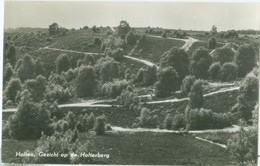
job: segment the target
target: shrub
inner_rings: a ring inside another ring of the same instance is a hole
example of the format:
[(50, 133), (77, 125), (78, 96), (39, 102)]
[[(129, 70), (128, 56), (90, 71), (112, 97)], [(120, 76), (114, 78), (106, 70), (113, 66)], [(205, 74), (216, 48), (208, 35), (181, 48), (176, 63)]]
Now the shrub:
[(253, 128), (248, 130), (246, 130), (242, 127), (241, 127), (239, 132), (232, 136), (231, 139), (228, 140), (228, 149), (230, 156), (230, 158), (234, 160), (237, 163), (243, 166), (244, 165), (256, 165), (257, 161), (257, 145), (258, 143), (257, 128)]
[(141, 36), (132, 30), (128, 32), (125, 39), (126, 43), (130, 45), (134, 45), (138, 42), (137, 41), (141, 39)]
[(191, 58), (190, 67), (191, 73), (197, 77), (197, 78), (201, 78), (204, 79), (208, 77), (208, 70), (212, 62), (212, 58), (209, 54), (209, 52), (208, 50), (203, 48), (199, 48), (192, 54)]
[(18, 91), (20, 91), (22, 86), (20, 79), (14, 78), (12, 79), (11, 79), (8, 83), (4, 92), (4, 97), (5, 95), (6, 100), (10, 100), (14, 103), (15, 103), (15, 99), (17, 95)]
[(216, 62), (212, 64), (211, 65), (209, 68), (209, 74), (211, 79), (216, 80), (219, 78), (219, 72), (221, 68), (221, 66), (220, 62)]
[(48, 103), (42, 103), (38, 104), (33, 102), (31, 98), (30, 93), (26, 90), (22, 92), (22, 98), (20, 103), (19, 104), (17, 112), (14, 114), (9, 118), (10, 126), (10, 130), (12, 138), (19, 139), (35, 139), (40, 138), (42, 132), (43, 132), (48, 135), (51, 134), (50, 119), (49, 110), (45, 109), (48, 108)]
[(104, 135), (105, 133), (105, 128), (106, 124), (105, 121), (105, 116), (103, 115), (98, 117), (97, 116), (95, 123), (94, 129), (97, 135)]
[(163, 54), (160, 59), (160, 67), (164, 68), (170, 66), (176, 71), (180, 78), (181, 81), (189, 72), (189, 59), (188, 55), (183, 49), (177, 48), (173, 48)]
[(142, 68), (140, 68), (134, 80), (134, 83), (137, 83), (142, 86), (148, 86), (153, 85), (156, 81), (157, 77), (156, 72), (157, 74), (157, 70), (156, 66), (148, 66), (148, 67), (144, 69)]
[(60, 103), (63, 103), (67, 101), (71, 98), (71, 94), (67, 88), (64, 88), (60, 85), (50, 84), (52, 85), (48, 85), (46, 89), (45, 99), (50, 102), (58, 101), (56, 102)]
[(115, 80), (117, 81), (105, 83), (102, 87), (102, 94), (105, 96), (114, 97), (119, 96), (124, 89), (126, 89), (126, 88), (128, 85), (130, 83), (125, 80)]
[(170, 95), (172, 91), (173, 92), (176, 91), (179, 87), (179, 77), (176, 71), (171, 67), (167, 67), (167, 68), (160, 69), (158, 73), (158, 82), (156, 82), (155, 87), (155, 92), (156, 96), (161, 97), (165, 97)]
[(227, 63), (223, 64), (219, 72), (219, 76), (222, 82), (223, 81), (232, 81), (236, 79), (237, 77), (237, 66), (235, 64), (231, 63)]
[(172, 122), (172, 129), (174, 130), (185, 129), (185, 128), (187, 124), (185, 117), (186, 116), (182, 113), (177, 112), (174, 116)]
[(88, 130), (93, 130), (94, 128), (96, 119), (93, 113), (92, 113), (88, 116), (87, 121), (87, 126), (86, 126)]
[(120, 105), (123, 105), (123, 107), (128, 109), (131, 110), (135, 110), (139, 103), (139, 99), (137, 95), (133, 92), (131, 92), (133, 91), (128, 89), (130, 89), (129, 87), (123, 91), (120, 96), (117, 97), (117, 101), (118, 101)]
[(231, 126), (231, 114), (228, 114), (214, 113), (210, 110), (205, 109), (201, 108), (202, 109), (193, 109), (189, 110), (189, 109), (186, 110), (185, 115), (187, 122), (189, 125), (189, 129), (194, 130), (213, 129), (220, 129), (226, 127)]
[[(53, 153), (55, 152), (61, 154), (69, 154), (70, 152), (74, 152), (78, 154), (88, 151), (92, 151), (94, 143), (92, 142), (93, 138), (88, 135), (88, 139), (83, 141), (79, 141), (77, 138), (75, 141), (75, 136), (77, 135), (77, 131), (75, 130), (73, 131), (69, 130), (65, 132), (57, 132), (55, 133), (51, 136), (47, 136), (43, 135), (37, 142), (37, 147), (34, 152), (36, 153), (34, 154), (38, 154), (41, 152), (49, 153)], [(74, 163), (72, 164), (78, 163), (82, 163), (82, 161), (85, 163), (89, 163), (93, 162), (92, 158), (82, 159), (80, 158), (86, 158), (84, 157), (79, 157), (73, 158), (69, 155), (66, 157), (60, 157), (62, 156), (56, 157), (44, 157), (36, 156), (35, 161), (37, 163), (61, 164), (67, 164)]]
[(189, 96), (190, 100), (189, 102), (191, 109), (197, 108), (201, 108), (203, 104), (204, 101), (203, 96), (203, 92), (202, 81), (200, 80), (196, 80), (192, 85), (191, 90)]
[(109, 49), (107, 52), (107, 54), (111, 57), (115, 59), (113, 60), (119, 61), (123, 59), (123, 56), (125, 52), (124, 49), (120, 48), (115, 49), (117, 50), (113, 50)]
[(209, 40), (208, 44), (208, 48), (211, 49), (215, 49), (217, 44), (217, 42), (215, 38), (213, 37)]
[(249, 123), (252, 117), (252, 110), (254, 110), (255, 105), (258, 100), (259, 93), (258, 95), (259, 89), (259, 83), (258, 76), (259, 78), (258, 71), (260, 69), (256, 68), (256, 71), (258, 72), (254, 72), (254, 70), (247, 75), (242, 81), (241, 86), (240, 84), (239, 94), (237, 98), (237, 102), (232, 109), (232, 112), (238, 114), (238, 118), (242, 118), (245, 121)]
[(167, 116), (165, 118), (164, 123), (164, 127), (169, 130), (173, 128), (172, 127), (173, 118), (171, 114), (167, 114)]
[(241, 77), (245, 76), (248, 73), (256, 66), (257, 59), (256, 61), (256, 55), (255, 51), (253, 47), (249, 45), (241, 45), (238, 50), (235, 56), (235, 62), (238, 67), (238, 76)]
[(7, 63), (4, 68), (3, 79), (4, 86), (7, 84), (13, 75), (14, 73), (12, 66), (8, 63)]
[[(30, 55), (25, 55), (25, 56), (20, 63), (19, 68), (17, 70), (18, 75), (21, 81), (23, 82), (27, 80), (28, 79), (32, 79), (34, 76), (34, 62)], [(17, 65), (16, 67), (18, 67)]]
[(145, 108), (142, 108), (140, 114), (140, 116), (136, 119), (137, 123), (137, 127), (152, 128), (158, 127), (157, 126), (157, 118), (154, 116), (152, 116), (150, 110)]
[(120, 25), (118, 27), (118, 34), (123, 40), (125, 38), (127, 34), (131, 29), (131, 28), (127, 22), (123, 20), (121, 22), (120, 20)]
[(235, 59), (234, 58), (235, 55), (231, 48), (226, 47), (224, 48), (217, 48), (213, 55), (213, 61), (216, 62), (220, 62), (221, 65), (227, 62), (231, 62)]
[(119, 78), (120, 74), (120, 64), (114, 60), (110, 58), (102, 58), (100, 59), (99, 59), (96, 66), (95, 67), (99, 73), (100, 78), (102, 83), (109, 82), (113, 81), (113, 79)]
[(16, 49), (13, 45), (9, 47), (7, 54), (7, 59), (12, 66), (15, 66), (16, 60)]
[(96, 88), (96, 76), (94, 70), (94, 68), (89, 66), (83, 66), (79, 71), (78, 75), (76, 79), (76, 92), (78, 97), (86, 97), (93, 96)]
[(69, 57), (68, 58), (67, 54), (60, 54), (57, 59), (56, 61), (56, 65), (57, 73), (59, 73), (59, 75), (62, 71), (66, 71), (65, 72), (71, 67), (71, 63)]
[(46, 82), (46, 78), (40, 75), (35, 79), (31, 79), (26, 81), (25, 83), (25, 87), (32, 95), (33, 100), (36, 101), (41, 101), (43, 99), (46, 87), (45, 87)]
[(95, 36), (93, 40), (93, 44), (95, 45), (99, 45), (100, 46), (102, 41), (101, 40), (100, 38)]
[(196, 80), (195, 76), (189, 75), (187, 76), (182, 80), (181, 91), (183, 94), (188, 95), (190, 92), (191, 88), (193, 84)]
[(68, 128), (72, 130), (76, 127), (78, 120), (77, 116), (72, 112), (70, 110), (69, 112), (64, 118), (64, 119), (68, 124)]

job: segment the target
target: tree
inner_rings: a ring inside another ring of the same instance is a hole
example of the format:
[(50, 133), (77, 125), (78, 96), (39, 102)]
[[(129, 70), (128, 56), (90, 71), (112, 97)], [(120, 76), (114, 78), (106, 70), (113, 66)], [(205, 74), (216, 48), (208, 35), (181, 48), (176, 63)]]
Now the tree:
[(239, 132), (237, 133), (228, 140), (228, 150), (230, 154), (231, 159), (232, 159), (241, 165), (241, 166), (248, 165), (253, 162), (254, 166), (257, 162), (257, 150), (258, 132), (256, 127), (253, 128), (248, 130), (245, 130), (244, 127), (241, 127)]
[(212, 58), (209, 54), (209, 51), (207, 49), (203, 48), (199, 48), (193, 53), (191, 58), (190, 67), (191, 73), (195, 75), (197, 77), (195, 78), (199, 78), (206, 79), (208, 76), (208, 70), (212, 62)]
[(177, 48), (173, 47), (175, 48), (173, 48), (166, 52), (161, 56), (160, 63), (160, 67), (166, 67), (171, 66), (178, 74), (181, 81), (189, 72), (189, 59), (188, 55), (183, 49)]
[(8, 83), (11, 77), (13, 76), (14, 72), (12, 67), (8, 62), (5, 66), (3, 76), (3, 80), (4, 86)]
[(59, 33), (59, 25), (56, 23), (54, 23), (50, 25), (49, 28), (49, 34), (52, 35), (57, 35), (55, 34)]
[(113, 79), (118, 78), (119, 78), (120, 69), (119, 64), (119, 63), (112, 59), (103, 59), (106, 61), (101, 62), (100, 67), (101, 65), (99, 73), (100, 74), (101, 82), (103, 83), (111, 81), (113, 81)]
[(66, 72), (69, 68), (70, 70), (71, 65), (69, 57), (68, 58), (67, 54), (60, 54), (57, 59), (56, 62), (56, 67), (57, 71), (59, 74), (64, 71)]
[(103, 115), (98, 117), (97, 116), (95, 123), (94, 129), (96, 133), (96, 135), (104, 135), (105, 133), (105, 127), (106, 125), (105, 120), (105, 116)]
[(183, 94), (188, 95), (190, 92), (191, 88), (193, 84), (196, 80), (195, 76), (191, 75), (186, 76), (182, 81), (181, 90), (181, 91)]
[(36, 139), (40, 138), (42, 131), (46, 134), (51, 134), (50, 121), (47, 103), (43, 103), (37, 104), (33, 102), (29, 91), (25, 90), (26, 91), (23, 91), (21, 96), (22, 96), (21, 102), (19, 104), (17, 112), (9, 118), (10, 124), (10, 126), (11, 136), (16, 139)]
[(214, 80), (217, 80), (219, 77), (219, 72), (221, 68), (221, 66), (220, 62), (216, 62), (212, 64), (210, 65), (212, 66), (210, 66), (208, 71), (209, 73), (210, 78)]
[(189, 68), (190, 62), (189, 64), (189, 59), (188, 55), (183, 49), (177, 48), (173, 47), (175, 48), (170, 49), (170, 51), (165, 52), (162, 56), (160, 60), (160, 67), (164, 67), (171, 66), (178, 74), (181, 81), (189, 72)]
[(13, 46), (9, 47), (7, 54), (7, 58), (11, 65), (14, 67), (16, 62), (16, 48), (12, 45)]
[(237, 96), (237, 102), (233, 108), (232, 107), (232, 112), (238, 114), (238, 118), (242, 118), (244, 121), (249, 122), (251, 121), (252, 116), (252, 112), (254, 109), (255, 105), (258, 100), (259, 84), (258, 77), (259, 73), (258, 73), (258, 69), (256, 66), (256, 70), (257, 72), (254, 72), (254, 70), (247, 75), (243, 80), (240, 86), (238, 98)]
[(36, 77), (39, 75), (44, 75), (44, 71), (43, 66), (40, 60), (38, 58), (35, 62), (34, 73)]
[(202, 108), (203, 102), (204, 102), (203, 93), (202, 81), (200, 80), (196, 80), (193, 84), (191, 88), (191, 90), (189, 95), (190, 101), (190, 105), (191, 109)]
[(32, 79), (34, 76), (34, 70), (33, 72), (34, 66), (34, 62), (30, 55), (25, 55), (25, 56), (22, 61), (22, 63), (19, 67), (17, 72), (19, 77), (23, 83), (25, 81), (28, 79)]
[(135, 45), (138, 39), (139, 41), (141, 37), (141, 36), (137, 34), (137, 33), (132, 30), (130, 30), (127, 34), (125, 40), (127, 44), (131, 45)]
[(208, 44), (208, 48), (211, 49), (215, 49), (217, 44), (217, 42), (215, 38), (213, 37), (209, 40)]
[(235, 62), (238, 67), (238, 76), (241, 77), (245, 76), (248, 73), (256, 66), (257, 59), (256, 61), (256, 55), (255, 51), (253, 47), (249, 45), (241, 45), (238, 50), (235, 56)]
[(131, 29), (131, 28), (127, 22), (123, 20), (121, 22), (120, 20), (120, 25), (118, 27), (118, 34), (122, 39), (126, 39), (125, 38), (127, 34)]
[(160, 69), (158, 73), (158, 82), (156, 82), (155, 87), (155, 92), (156, 96), (161, 97), (165, 97), (170, 95), (170, 94), (178, 89), (180, 84), (179, 83), (179, 77), (176, 71), (171, 67), (165, 67), (167, 68)]
[(233, 62), (235, 54), (234, 53), (231, 48), (226, 47), (224, 48), (217, 48), (214, 53), (213, 56), (213, 61), (216, 62), (220, 62), (221, 65), (227, 62)]
[(89, 66), (83, 66), (79, 71), (78, 75), (76, 79), (76, 92), (78, 97), (88, 97), (93, 96), (96, 88), (96, 76), (94, 70), (94, 68)]
[(219, 76), (221, 81), (232, 81), (236, 79), (237, 77), (237, 66), (235, 64), (231, 63), (226, 63), (224, 64), (223, 64), (219, 72)]
[(37, 79), (31, 79), (26, 81), (25, 83), (25, 87), (31, 94), (33, 100), (37, 102), (41, 101), (43, 99), (46, 87), (46, 78), (40, 75), (35, 78)]
[(15, 99), (17, 95), (17, 93), (21, 90), (22, 86), (20, 79), (16, 78), (12, 78), (14, 79), (11, 79), (8, 83), (4, 92), (4, 94), (7, 100), (11, 100), (14, 104), (15, 103)]
[(217, 33), (217, 27), (214, 25), (213, 24), (211, 31), (210, 30), (211, 35), (216, 35)]
[[(89, 54), (85, 55), (85, 57), (83, 59), (82, 63), (87, 66), (88, 65), (93, 66), (95, 64), (95, 60), (93, 55), (90, 55)], [(79, 64), (78, 68), (80, 66)]]
[(157, 77), (157, 67), (155, 66), (148, 66), (145, 71), (143, 77), (143, 84), (147, 86), (153, 85), (156, 81)]

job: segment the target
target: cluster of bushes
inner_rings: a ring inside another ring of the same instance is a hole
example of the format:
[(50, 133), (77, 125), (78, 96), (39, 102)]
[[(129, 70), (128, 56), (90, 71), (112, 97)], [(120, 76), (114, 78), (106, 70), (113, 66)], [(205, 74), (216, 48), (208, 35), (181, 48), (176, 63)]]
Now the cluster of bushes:
[(236, 114), (237, 115), (236, 117), (237, 119), (241, 119), (250, 124), (251, 122), (252, 124), (252, 113), (258, 100), (259, 96), (259, 71), (258, 67), (255, 67), (242, 81), (240, 86), (238, 98), (237, 96), (237, 102), (232, 109), (232, 112)]
[(176, 91), (179, 87), (179, 77), (176, 71), (171, 67), (165, 67), (167, 68), (160, 69), (157, 74), (158, 80), (155, 84), (155, 92), (156, 96), (161, 97), (166, 97), (170, 95), (171, 95), (172, 92)]
[(136, 118), (135, 122), (132, 126), (132, 127), (137, 128), (137, 127), (148, 128), (156, 128), (157, 126), (157, 117), (156, 115), (152, 116), (150, 110), (146, 108), (142, 108), (140, 112), (140, 116)]
[(232, 117), (231, 113), (215, 113), (210, 110), (205, 109), (201, 108), (202, 109), (196, 109), (186, 110), (185, 114), (177, 112), (174, 116), (169, 114), (166, 117), (164, 121), (164, 126), (166, 129), (181, 130), (194, 130), (215, 129), (221, 129), (225, 127), (228, 127), (232, 125)]
[(56, 23), (54, 23), (50, 25), (49, 28), (49, 34), (52, 35), (65, 35), (69, 30), (63, 27), (61, 27)]
[(118, 48), (114, 50), (110, 49), (106, 49), (106, 54), (110, 57), (115, 59), (113, 60), (119, 61), (123, 59), (125, 53), (124, 49), (120, 48)]
[(226, 31), (220, 32), (218, 33), (218, 37), (223, 38), (238, 38), (238, 33), (234, 30), (227, 30), (229, 31), (224, 32)]
[(127, 87), (121, 94), (121, 95), (117, 97), (117, 101), (120, 105), (124, 105), (122, 106), (128, 110), (137, 111), (138, 111), (139, 107), (139, 100), (138, 96), (134, 93), (131, 87)]
[(114, 80), (116, 81), (105, 83), (102, 87), (102, 94), (103, 96), (114, 97), (119, 96), (124, 89), (126, 89), (129, 84), (129, 82), (125, 80)]
[(138, 41), (144, 40), (145, 38), (145, 36), (143, 36), (137, 33), (136, 31), (132, 30), (128, 32), (125, 39), (126, 43), (126, 44), (131, 45), (135, 45), (137, 42)]
[(150, 86), (154, 84), (156, 82), (157, 78), (157, 70), (156, 66), (147, 66), (149, 67), (144, 68), (146, 69), (140, 68), (136, 76), (133, 81), (134, 83), (139, 85), (142, 86)]
[(220, 62), (216, 62), (212, 64), (209, 69), (209, 74), (211, 79), (225, 81), (232, 81), (236, 80), (237, 76), (237, 66), (233, 63), (230, 62), (224, 63), (222, 66)]

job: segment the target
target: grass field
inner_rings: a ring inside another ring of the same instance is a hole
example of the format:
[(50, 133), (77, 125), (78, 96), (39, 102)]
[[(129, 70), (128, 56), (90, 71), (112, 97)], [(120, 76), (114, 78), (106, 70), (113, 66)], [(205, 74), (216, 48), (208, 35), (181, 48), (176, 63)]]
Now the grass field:
[(63, 36), (55, 37), (53, 41), (54, 43), (50, 45), (50, 48), (61, 48), (65, 49), (81, 51), (90, 52), (100, 52), (100, 46), (96, 45), (93, 45), (93, 40), (95, 36), (101, 38), (106, 38), (108, 37), (107, 32), (112, 32), (110, 28), (103, 28), (98, 32), (94, 33), (91, 29), (83, 30), (71, 31), (67, 33)]
[[(95, 151), (101, 153), (110, 155), (109, 159), (105, 158), (96, 162), (106, 164), (120, 164), (143, 165), (141, 164), (150, 165), (154, 164), (157, 165), (233, 165), (228, 157), (228, 152), (223, 148), (195, 139), (190, 136), (185, 136), (177, 134), (144, 132), (142, 133), (127, 133), (109, 132), (103, 136), (94, 136), (95, 147)], [(27, 149), (33, 151), (36, 146), (36, 141), (25, 141), (3, 140), (3, 161), (12, 163), (21, 162), (21, 158), (14, 157), (15, 152), (19, 151), (23, 152)], [(84, 133), (80, 136), (83, 140), (85, 138)]]
[(228, 141), (235, 133), (219, 132), (212, 132), (210, 133), (202, 133), (194, 134), (195, 136), (203, 138), (214, 142), (223, 144), (227, 145)]
[(184, 43), (183, 41), (179, 41), (170, 39), (154, 38), (154, 37), (147, 36), (145, 40), (146, 41), (140, 42), (140, 43), (136, 49), (136, 52), (137, 50), (138, 54), (133, 54), (134, 57), (145, 59), (155, 63), (158, 63), (162, 54), (167, 51), (174, 47), (180, 47), (185, 44)]

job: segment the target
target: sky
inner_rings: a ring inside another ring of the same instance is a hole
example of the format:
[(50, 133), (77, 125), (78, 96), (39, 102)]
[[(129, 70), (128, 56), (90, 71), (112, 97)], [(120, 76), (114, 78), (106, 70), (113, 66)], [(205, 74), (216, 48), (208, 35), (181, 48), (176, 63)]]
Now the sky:
[(90, 27), (94, 25), (99, 26), (118, 26), (121, 20), (125, 20), (129, 23), (131, 27), (159, 27), (175, 29), (194, 30), (204, 30), (209, 31), (213, 25), (217, 25), (218, 31), (234, 29), (252, 29), (259, 30), (260, 24), (260, 3), (197, 3), (169, 2), (81, 2), (52, 2), (48, 1), (42, 2), (34, 2), (8, 1), (5, 2), (4, 15), (4, 28), (31, 27), (41, 27), (46, 28), (51, 24), (55, 22), (64, 27), (77, 29), (86, 25)]

